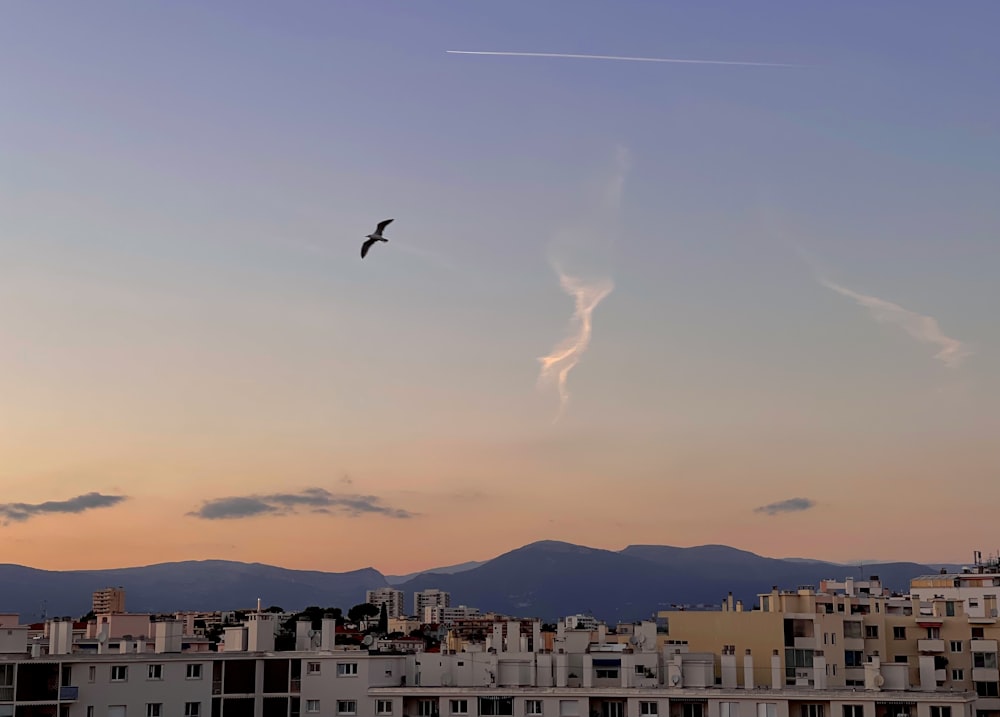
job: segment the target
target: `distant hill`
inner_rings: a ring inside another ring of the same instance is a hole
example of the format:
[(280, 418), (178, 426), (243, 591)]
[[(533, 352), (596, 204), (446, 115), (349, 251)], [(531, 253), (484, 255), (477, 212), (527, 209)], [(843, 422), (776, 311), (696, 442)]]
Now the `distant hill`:
[(9, 564), (0, 566), (0, 612), (18, 612), (24, 621), (38, 619), (44, 602), (48, 616), (80, 616), (90, 610), (92, 591), (109, 586), (123, 586), (126, 590), (126, 608), (133, 612), (169, 612), (181, 610), (237, 609), (255, 606), (259, 596), (265, 606), (277, 605), (286, 609), (296, 609), (310, 605), (350, 607), (364, 600), (365, 590), (388, 585), (381, 573), (371, 568), (343, 573), (294, 570), (260, 564), (218, 560), (167, 563), (120, 569), (81, 571), (47, 571)]
[(410, 595), (415, 590), (438, 588), (451, 592), (453, 605), (462, 604), (509, 614), (539, 617), (549, 621), (573, 613), (590, 613), (609, 621), (645, 618), (672, 605), (719, 604), (729, 591), (749, 609), (756, 603), (756, 595), (776, 585), (785, 590), (853, 575), (864, 578), (877, 574), (888, 588), (905, 593), (912, 577), (938, 571), (929, 565), (902, 562), (865, 564), (861, 574), (858, 567), (801, 558), (787, 559), (770, 558), (719, 544), (685, 548), (636, 544), (616, 552), (555, 541), (541, 541), (513, 550), (488, 561), (461, 564), (411, 576), (385, 576), (372, 567), (345, 573), (293, 570), (260, 564), (217, 560), (179, 562), (110, 570), (72, 571), (46, 571), (15, 565), (0, 565), (0, 612), (19, 612), (23, 621), (38, 620), (44, 602), (48, 616), (79, 616), (89, 611), (92, 591), (108, 586), (124, 586), (127, 594), (126, 607), (136, 613), (251, 608), (259, 596), (265, 606), (276, 605), (291, 611), (311, 605), (349, 607), (363, 601), (366, 590), (393, 584)]
[(391, 585), (396, 586), (425, 573), (448, 574), (452, 574), (465, 571), (476, 568), (488, 561), (469, 561), (462, 563), (444, 567), (440, 567), (399, 576), (385, 576), (385, 580)]

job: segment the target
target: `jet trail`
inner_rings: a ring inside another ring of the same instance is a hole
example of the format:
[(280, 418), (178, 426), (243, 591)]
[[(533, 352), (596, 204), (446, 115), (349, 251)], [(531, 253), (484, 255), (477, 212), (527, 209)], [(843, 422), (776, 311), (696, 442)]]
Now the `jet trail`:
[(775, 67), (804, 67), (800, 65), (781, 63), (687, 59), (623, 56), (585, 54), (495, 51), (476, 51), (446, 50), (448, 54), (521, 57), (550, 58), (583, 59), (661, 63), (713, 65), (742, 66)]
[(542, 365), (538, 384), (556, 380), (560, 398), (560, 410), (556, 420), (562, 415), (569, 399), (569, 394), (566, 386), (568, 374), (577, 364), (589, 344), (592, 331), (591, 317), (595, 308), (613, 290), (613, 283), (609, 278), (589, 283), (566, 275), (557, 266), (556, 270), (560, 277), (560, 283), (565, 292), (575, 298), (575, 309), (572, 320), (578, 326), (575, 334), (567, 338), (547, 355), (538, 359)]

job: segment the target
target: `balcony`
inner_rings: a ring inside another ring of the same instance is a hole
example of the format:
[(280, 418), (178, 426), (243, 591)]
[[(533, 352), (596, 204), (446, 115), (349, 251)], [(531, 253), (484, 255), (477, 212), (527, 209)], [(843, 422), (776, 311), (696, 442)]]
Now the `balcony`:
[(12, 702), (14, 698), (14, 689), (13, 685), (0, 685), (0, 702)]
[(79, 686), (61, 686), (59, 689), (59, 701), (76, 701), (78, 698)]
[(947, 677), (945, 669), (935, 669), (935, 681), (940, 684), (945, 682)]
[(970, 652), (998, 652), (998, 641), (994, 639), (973, 639), (971, 641)]
[(972, 670), (972, 680), (975, 682), (996, 682), (1000, 681), (1000, 671), (996, 668), (974, 667)]
[(945, 644), (943, 639), (937, 639), (925, 638), (923, 639), (918, 639), (918, 650), (922, 653), (941, 653), (945, 651)]

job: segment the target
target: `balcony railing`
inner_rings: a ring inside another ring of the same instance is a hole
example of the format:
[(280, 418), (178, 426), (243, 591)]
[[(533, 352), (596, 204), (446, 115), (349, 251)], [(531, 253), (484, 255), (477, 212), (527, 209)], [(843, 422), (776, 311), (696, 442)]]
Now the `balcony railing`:
[(13, 685), (5, 685), (0, 687), (0, 702), (12, 702), (14, 698), (14, 689)]
[(918, 640), (918, 650), (921, 652), (930, 652), (928, 653), (944, 652), (944, 639), (925, 638)]
[(79, 687), (77, 686), (61, 686), (59, 689), (59, 701), (74, 701), (78, 699)]

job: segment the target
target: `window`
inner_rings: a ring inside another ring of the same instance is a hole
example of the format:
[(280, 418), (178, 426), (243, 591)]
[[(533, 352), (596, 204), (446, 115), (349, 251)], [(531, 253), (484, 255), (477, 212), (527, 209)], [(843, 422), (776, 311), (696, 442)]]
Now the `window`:
[(968, 602), (969, 602), (969, 607), (978, 607), (979, 605), (978, 599), (974, 598), (970, 598)]
[(866, 625), (865, 628), (865, 639), (878, 639), (879, 635), (878, 625)]
[(490, 697), (478, 697), (479, 715), (486, 716), (490, 716), (503, 715), (508, 716), (514, 714), (513, 707), (513, 697), (490, 696)]
[(843, 626), (844, 639), (860, 639), (862, 636), (862, 623), (859, 621), (844, 621)]
[(941, 636), (940, 627), (933, 626), (935, 627), (927, 627), (927, 639), (940, 639)]
[[(87, 708), (86, 713), (86, 717), (94, 717), (94, 706), (92, 705), (88, 705)], [(13, 708), (11, 708), (11, 712), (8, 714), (12, 715), (13, 713)]]
[(200, 702), (185, 702), (184, 717), (200, 717)]
[(964, 681), (964, 669), (952, 669), (951, 673), (951, 677), (952, 681)]
[(776, 703), (757, 703), (757, 717), (776, 717)]
[(949, 648), (951, 652), (957, 653), (961, 653), (963, 644), (962, 641), (956, 640), (952, 640), (949, 644)]
[(186, 679), (202, 679), (202, 664), (198, 663), (189, 663), (186, 667)]
[(844, 655), (844, 663), (846, 668), (859, 667), (863, 667), (864, 658), (862, 650), (845, 650)]
[(831, 641), (831, 644), (836, 644), (836, 637), (837, 637), (836, 633), (831, 633), (830, 637)]
[(971, 635), (972, 639), (984, 639), (984, 627), (971, 627)]
[(602, 705), (601, 717), (625, 717), (625, 704), (622, 702), (604, 702)]
[(111, 668), (111, 681), (127, 681), (127, 676), (128, 668), (124, 665), (113, 665)]
[(434, 717), (438, 715), (438, 704), (437, 700), (425, 699), (421, 699), (418, 703), (418, 708), (417, 713), (418, 717)]
[(352, 676), (358, 676), (358, 663), (337, 663), (337, 677)]
[(321, 663), (317, 662), (307, 662), (307, 674), (314, 675), (321, 674)]
[(930, 708), (930, 717), (951, 717), (951, 706), (942, 706), (932, 705)]
[(1000, 689), (997, 688), (1000, 683), (994, 682), (975, 682), (975, 688), (979, 697), (995, 697), (1000, 696)]
[(646, 668), (642, 665), (635, 665), (634, 667), (634, 671), (636, 675), (643, 675)]
[(385, 699), (380, 699), (376, 701), (376, 715), (392, 715), (392, 701)]
[(909, 657), (905, 655), (898, 655), (894, 657), (894, 662), (898, 664), (898, 663), (909, 664)]
[(946, 601), (945, 605), (946, 611), (946, 616), (955, 616), (956, 612), (955, 605), (955, 601)]
[(682, 717), (704, 717), (704, 705), (701, 703), (683, 703)]
[(619, 675), (619, 672), (617, 668), (596, 668), (596, 677), (599, 679), (617, 679)]
[(721, 702), (719, 706), (720, 708), (720, 717), (739, 717), (739, 703), (733, 702)]
[(843, 717), (864, 717), (864, 709), (863, 705), (855, 704), (845, 704), (843, 707)]
[(824, 717), (824, 706), (821, 704), (805, 704), (801, 706), (801, 717)]
[(316, 699), (308, 699), (306, 705), (306, 711), (309, 713), (316, 713), (320, 712), (320, 700)]
[(997, 653), (993, 652), (973, 652), (973, 668), (997, 668)]
[(906, 630), (905, 626), (893, 626), (893, 638), (897, 640), (906, 640)]
[(526, 701), (526, 707), (525, 711), (526, 715), (534, 717), (543, 715), (542, 700), (530, 699)]
[(149, 664), (148, 667), (148, 680), (162, 680), (162, 664)]
[(147, 703), (146, 708), (146, 717), (161, 717), (162, 713), (162, 703)]
[(88, 681), (92, 683), (96, 681), (96, 666), (89, 666), (88, 671)]
[(454, 715), (464, 715), (468, 714), (468, 704), (466, 699), (454, 699), (450, 701), (450, 712)]
[(337, 715), (353, 715), (357, 714), (357, 702), (354, 700), (337, 700)]
[(639, 714), (645, 716), (658, 716), (658, 706), (657, 702), (644, 701), (639, 703)]

